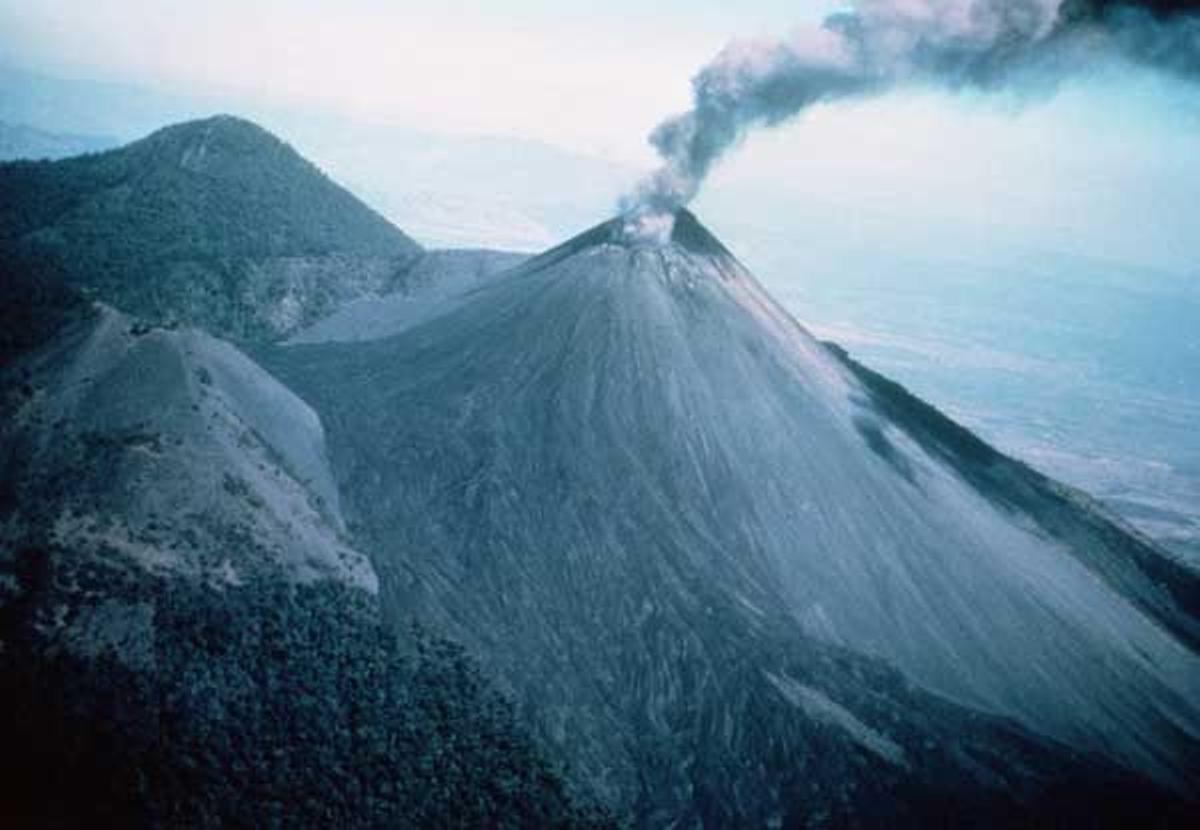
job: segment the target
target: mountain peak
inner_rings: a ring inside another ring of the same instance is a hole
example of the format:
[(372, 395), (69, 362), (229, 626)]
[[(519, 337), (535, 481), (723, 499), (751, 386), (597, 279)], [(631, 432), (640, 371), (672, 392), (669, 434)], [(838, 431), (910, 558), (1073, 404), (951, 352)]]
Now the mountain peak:
[(680, 209), (673, 214), (674, 222), (669, 242), (694, 254), (726, 258), (734, 258), (732, 254), (717, 237), (708, 230), (690, 210)]
[(209, 117), (167, 126), (134, 143), (131, 148), (142, 152), (147, 160), (174, 162), (187, 170), (219, 175), (231, 172), (236, 161), (250, 158), (291, 166), (309, 166), (307, 162), (286, 143), (262, 127), (248, 120), (228, 114), (219, 114)]
[(603, 246), (612, 246), (629, 250), (650, 250), (673, 251), (725, 262), (737, 262), (736, 258), (716, 236), (704, 226), (692, 212), (686, 209), (679, 209), (672, 214), (670, 232), (662, 241), (629, 231), (630, 217), (619, 215), (597, 225), (532, 259), (524, 268), (531, 270), (539, 270), (552, 266), (569, 258)]
[(281, 139), (253, 123), (227, 114), (166, 127), (132, 144), (103, 153), (39, 165), (6, 165), (0, 168), (0, 260), (33, 262), (56, 280), (151, 321), (195, 323), (219, 335), (242, 340), (271, 340), (308, 324), (352, 298), (392, 290), (407, 266), (422, 252), (418, 244), (333, 181)]
[(191, 120), (169, 125), (152, 133), (150, 137), (199, 131), (203, 130), (218, 131), (263, 137), (278, 141), (271, 133), (249, 119), (228, 113), (218, 113), (211, 116)]

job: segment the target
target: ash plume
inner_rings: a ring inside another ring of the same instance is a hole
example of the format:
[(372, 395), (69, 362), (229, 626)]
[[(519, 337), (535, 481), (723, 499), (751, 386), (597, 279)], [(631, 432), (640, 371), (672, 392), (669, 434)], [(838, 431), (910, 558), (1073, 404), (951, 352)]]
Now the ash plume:
[(664, 163), (621, 201), (626, 233), (633, 238), (659, 243), (670, 237), (673, 213), (694, 199), (711, 167), (753, 127), (779, 125), (818, 103), (879, 94), (901, 85), (922, 84), (951, 88), (997, 89), (1037, 82), (1053, 82), (1115, 56), (1187, 78), (1200, 79), (1200, 3), (1175, 0), (857, 0), (852, 10), (832, 14), (821, 25), (799, 30), (786, 40), (733, 41), (693, 78), (693, 108), (659, 124), (649, 137)]

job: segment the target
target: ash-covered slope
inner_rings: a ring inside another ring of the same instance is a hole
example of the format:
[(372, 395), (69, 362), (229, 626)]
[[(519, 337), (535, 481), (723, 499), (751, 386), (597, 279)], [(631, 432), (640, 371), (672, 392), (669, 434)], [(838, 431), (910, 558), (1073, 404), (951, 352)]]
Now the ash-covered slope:
[(113, 548), (152, 571), (236, 584), (257, 574), (286, 575), (299, 582), (330, 579), (374, 591), (375, 577), (367, 560), (347, 545), (337, 491), (327, 462), (323, 426), (310, 408), (231, 345), (198, 331), (155, 328), (102, 305), (89, 318), (68, 328), (54, 343), (4, 371), (0, 384), (4, 394), (0, 449), (3, 453), (4, 541), (9, 548), (49, 539), (78, 551), (99, 554)]
[[(344, 503), (376, 565), (394, 619), (419, 618), (462, 640), (507, 684), (588, 785), (652, 825), (704, 819), (717, 824), (821, 820), (901, 821), (943, 810), (1004, 824), (1017, 804), (1048, 810), (1044, 797), (1104, 775), (1067, 751), (1100, 756), (1184, 793), (1197, 782), (1200, 738), (1197, 582), (1076, 496), (1004, 458), (899, 389), (820, 344), (776, 305), (733, 257), (686, 212), (667, 246), (635, 245), (610, 221), (498, 278), (453, 311), (384, 341), (286, 348), (266, 357), (270, 366), (317, 409), (327, 426)], [(1108, 807), (1077, 792), (1061, 802), (1103, 815)]]
[(403, 284), (392, 293), (384, 296), (368, 296), (350, 303), (326, 317), (292, 335), (287, 342), (293, 344), (371, 340), (390, 336), (452, 309), (462, 302), (487, 279), (529, 259), (525, 254), (484, 249), (441, 249), (427, 251), (405, 272)]
[(420, 246), (331, 180), (282, 141), (249, 122), (226, 115), (167, 127), (141, 140), (115, 150), (53, 162), (0, 163), (0, 258), (5, 264), (4, 283), (19, 279), (35, 286), (61, 283), (151, 321), (187, 323), (238, 340), (269, 340), (286, 335), (356, 297), (391, 290), (421, 251)]
[(320, 422), (312, 409), (231, 345), (199, 331), (159, 329), (102, 306), (66, 324), (52, 341), (0, 370), (0, 815), (18, 827), (439, 826), (589, 826), (593, 818), (575, 809), (536, 745), (514, 722), (510, 709), (456, 646), (421, 631), (409, 631), (406, 653), (382, 619), (374, 570), (348, 542)]

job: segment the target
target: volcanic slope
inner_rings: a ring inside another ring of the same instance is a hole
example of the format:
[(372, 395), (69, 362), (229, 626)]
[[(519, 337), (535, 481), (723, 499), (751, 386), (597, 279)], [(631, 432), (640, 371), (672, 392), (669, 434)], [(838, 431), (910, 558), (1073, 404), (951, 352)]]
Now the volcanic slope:
[(447, 312), (465, 299), (485, 281), (529, 258), (523, 254), (480, 249), (442, 249), (426, 251), (404, 275), (404, 284), (392, 293), (382, 296), (368, 296), (355, 300), (326, 317), (292, 335), (286, 342), (290, 344), (306, 344), (335, 341), (355, 341), (379, 339), (398, 333), (423, 321)]
[(196, 580), (236, 584), (260, 572), (284, 573), (299, 583), (324, 578), (375, 591), (375, 576), (364, 556), (347, 545), (336, 488), (328, 466), (321, 423), (311, 409), (231, 345), (197, 330), (153, 327), (105, 306), (97, 306), (90, 317), (66, 328), (53, 342), (0, 373), (4, 422), (0, 435), (4, 471), (0, 476), (4, 522), (0, 540), (10, 547), (51, 538), (79, 553), (125, 555), (153, 572), (180, 574)]
[(537, 747), (459, 647), (421, 631), (407, 632), (416, 646), (403, 652), (381, 614), (376, 577), (367, 559), (348, 544), (320, 421), (311, 409), (233, 346), (197, 330), (156, 328), (108, 307), (88, 308), (44, 344), (0, 368), (0, 795), (7, 824), (23, 827), (476, 826), (517, 827), (604, 826), (603, 817), (576, 811)]
[[(1200, 673), (1197, 578), (1099, 512), (1088, 500), (1003, 457), (907, 393), (812, 338), (690, 214), (683, 212), (666, 246), (631, 243), (615, 220), (496, 278), (451, 312), (382, 341), (290, 347), (263, 355), (270, 367), (314, 406), (326, 425), (348, 521), (359, 528), (358, 548), (370, 551), (396, 624), (415, 616), (465, 643), (500, 677), (590, 788), (620, 804), (647, 826), (700, 818), (714, 825), (777, 820), (790, 824), (832, 816), (867, 821), (913, 817), (931, 792), (939, 809), (1003, 823), (1003, 810), (979, 807), (981, 796), (1028, 805), (1090, 766), (1061, 752), (1100, 756), (1184, 793), (1198, 782)], [(1096, 802), (1074, 798), (1055, 802), (1105, 810)]]

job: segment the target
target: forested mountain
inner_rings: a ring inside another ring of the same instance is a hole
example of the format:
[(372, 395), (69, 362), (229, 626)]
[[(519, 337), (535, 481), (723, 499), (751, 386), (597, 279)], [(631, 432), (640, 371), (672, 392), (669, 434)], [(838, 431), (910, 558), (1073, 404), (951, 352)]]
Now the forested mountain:
[(226, 116), (171, 126), (118, 150), (53, 162), (16, 162), (0, 165), (0, 260), (6, 264), (6, 282), (32, 284), (47, 292), (57, 283), (154, 322), (194, 324), (241, 341), (277, 338), (322, 316), (351, 298), (394, 289), (405, 270), (421, 253), (421, 247), (328, 178), (281, 141), (251, 123)]

